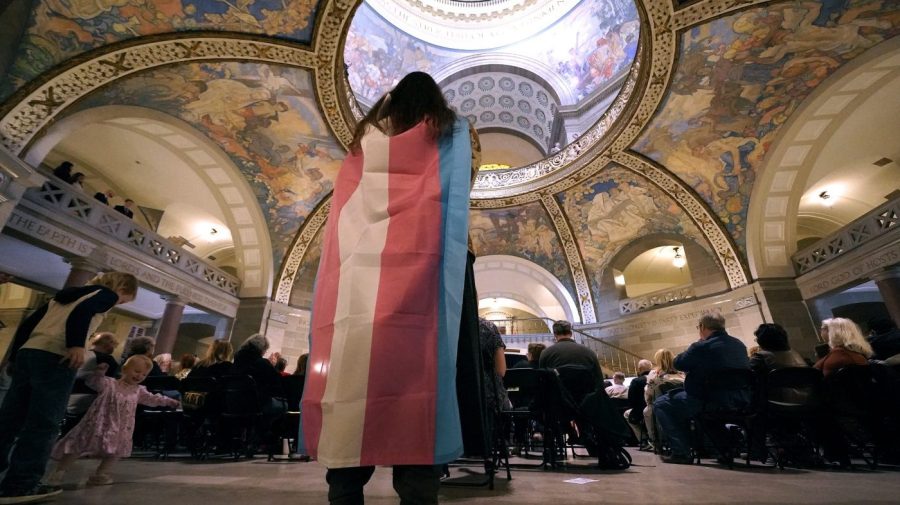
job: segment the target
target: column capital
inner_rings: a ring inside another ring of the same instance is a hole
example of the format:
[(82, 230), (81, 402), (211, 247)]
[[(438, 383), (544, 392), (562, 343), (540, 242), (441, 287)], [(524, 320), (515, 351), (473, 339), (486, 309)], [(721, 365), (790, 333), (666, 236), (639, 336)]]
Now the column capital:
[(891, 279), (900, 279), (900, 265), (893, 265), (895, 266), (888, 267), (880, 271), (872, 273), (869, 277), (876, 282)]
[(163, 294), (159, 297), (166, 302), (167, 306), (170, 305), (184, 306), (187, 304), (187, 300), (180, 296), (175, 294)]

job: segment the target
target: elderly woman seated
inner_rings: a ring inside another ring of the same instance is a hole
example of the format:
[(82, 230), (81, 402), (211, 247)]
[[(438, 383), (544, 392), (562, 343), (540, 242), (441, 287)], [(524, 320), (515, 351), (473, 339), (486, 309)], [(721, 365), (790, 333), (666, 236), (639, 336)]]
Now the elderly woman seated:
[(270, 346), (266, 337), (260, 334), (254, 334), (244, 341), (235, 354), (234, 359), (234, 365), (231, 369), (231, 373), (237, 375), (250, 375), (255, 381), (262, 411), (264, 417), (276, 417), (286, 412), (286, 406), (282, 400), (283, 396), (281, 375), (264, 355)]
[(814, 367), (821, 370), (826, 377), (846, 366), (853, 365), (867, 365), (869, 357), (873, 356), (873, 351), (870, 345), (863, 336), (859, 328), (852, 320), (842, 318), (823, 319), (821, 329), (821, 337), (828, 342), (830, 350), (827, 354), (816, 362)]

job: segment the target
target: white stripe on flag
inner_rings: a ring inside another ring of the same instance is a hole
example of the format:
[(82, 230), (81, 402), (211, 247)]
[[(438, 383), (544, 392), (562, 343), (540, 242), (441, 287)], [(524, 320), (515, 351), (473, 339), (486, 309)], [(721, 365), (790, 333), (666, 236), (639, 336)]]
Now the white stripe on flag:
[(338, 224), (341, 270), (338, 285), (330, 368), (322, 402), (322, 426), (319, 444), (319, 460), (327, 466), (358, 466), (361, 453), (374, 318), (381, 270), (381, 257), (386, 241), (389, 222), (388, 206), (389, 202), (389, 139), (376, 129), (362, 139), (363, 171), (360, 183), (341, 211)]

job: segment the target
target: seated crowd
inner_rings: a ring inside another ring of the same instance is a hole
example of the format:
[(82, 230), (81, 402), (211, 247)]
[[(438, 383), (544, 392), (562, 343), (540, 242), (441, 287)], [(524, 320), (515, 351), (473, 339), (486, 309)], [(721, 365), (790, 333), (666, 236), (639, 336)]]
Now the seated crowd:
[[(632, 443), (660, 454), (665, 462), (685, 464), (709, 455), (728, 465), (738, 456), (763, 462), (820, 465), (827, 462), (841, 466), (850, 466), (852, 457), (864, 457), (868, 463), (900, 460), (900, 438), (890, 426), (898, 421), (900, 375), (895, 367), (900, 361), (900, 332), (890, 320), (876, 319), (869, 321), (870, 334), (867, 341), (857, 325), (844, 317), (824, 320), (820, 332), (828, 348), (813, 364), (790, 347), (786, 330), (776, 323), (761, 324), (755, 332), (757, 346), (750, 348), (726, 332), (724, 316), (713, 312), (700, 318), (697, 328), (699, 339), (677, 356), (667, 349), (659, 349), (652, 359), (637, 362), (637, 374), (626, 387), (624, 373), (614, 372), (611, 385), (596, 387), (620, 410), (633, 435)], [(553, 326), (557, 344), (540, 350), (540, 360), (533, 360), (531, 345), (528, 358), (511, 368), (533, 367), (558, 370), (575, 365), (602, 371), (593, 352), (571, 338), (571, 326), (563, 321)], [(586, 427), (579, 424), (578, 414), (564, 416), (560, 436), (577, 441)], [(512, 404), (512, 413), (534, 407), (538, 402), (528, 398), (529, 404)], [(521, 428), (512, 429), (513, 444), (522, 445)], [(518, 379), (514, 379), (515, 399), (522, 398)], [(540, 422), (531, 421), (530, 430), (540, 432)], [(605, 429), (612, 432), (614, 422), (607, 419)]]
[[(248, 338), (235, 352), (231, 343), (225, 340), (213, 340), (202, 360), (191, 354), (184, 354), (174, 366), (170, 354), (154, 355), (155, 341), (152, 337), (135, 337), (128, 341), (121, 363), (127, 363), (137, 357), (145, 360), (147, 371), (141, 382), (145, 389), (168, 400), (148, 403), (137, 402), (150, 407), (138, 407), (130, 424), (134, 429), (134, 442), (139, 445), (161, 444), (195, 446), (197, 441), (189, 439), (200, 433), (187, 421), (197, 421), (197, 412), (202, 411), (201, 422), (205, 424), (212, 444), (208, 451), (221, 451), (230, 454), (251, 454), (265, 445), (277, 443), (274, 437), (278, 423), (287, 411), (287, 396), (300, 397), (307, 354), (300, 357), (296, 373), (298, 380), (287, 382), (283, 371), (286, 360), (276, 353), (264, 358), (270, 344), (264, 336), (257, 334)], [(84, 424), (91, 405), (103, 392), (96, 389), (98, 370), (103, 370), (101, 375), (114, 380), (124, 376), (124, 369), (112, 355), (119, 343), (113, 333), (102, 332), (92, 336), (85, 363), (76, 371), (76, 381), (70, 396), (62, 429), (63, 435)], [(246, 414), (258, 417), (236, 448), (229, 434), (213, 433), (216, 429), (224, 429), (219, 418), (228, 414), (224, 395), (213, 391), (192, 391), (202, 380), (221, 389), (230, 381), (242, 381), (253, 386), (254, 405), (240, 407), (247, 410)], [(184, 409), (184, 423), (166, 420), (158, 427), (159, 416), (153, 415), (161, 409), (175, 413), (180, 407)], [(58, 479), (73, 458), (69, 457), (59, 469)], [(292, 395), (288, 388), (296, 389)]]
[[(854, 322), (839, 317), (822, 321), (821, 336), (829, 348), (813, 365), (790, 347), (786, 331), (778, 324), (761, 324), (755, 332), (757, 346), (749, 352), (741, 341), (727, 333), (722, 315), (712, 312), (701, 317), (697, 325), (699, 339), (678, 355), (664, 348), (637, 363), (637, 375), (626, 385), (625, 373), (615, 372), (608, 387), (602, 382), (603, 370), (595, 352), (574, 340), (571, 323), (558, 320), (553, 326), (555, 345), (529, 344), (527, 359), (507, 369), (505, 345), (495, 324), (479, 320), (488, 426), (492, 426), (496, 465), (508, 458), (511, 445), (519, 455), (540, 444), (544, 461), (554, 464), (567, 445), (583, 445), (592, 456), (615, 455), (629, 437), (643, 449), (656, 451), (668, 463), (687, 463), (711, 455), (730, 465), (743, 449), (748, 460), (819, 464), (824, 460), (790, 453), (805, 441), (806, 456), (823, 450), (824, 459), (842, 467), (876, 445), (884, 458), (900, 457), (897, 430), (884, 429), (897, 421), (897, 365), (900, 354), (900, 333), (891, 321), (873, 320), (868, 341)], [(77, 369), (60, 437), (51, 454), (58, 463), (49, 483), (58, 483), (74, 460), (84, 454), (104, 454), (89, 484), (100, 485), (113, 482), (109, 470), (116, 461), (131, 454), (132, 443), (145, 446), (182, 444), (201, 457), (217, 451), (234, 456), (253, 453), (265, 444), (271, 457), (283, 438), (297, 438), (299, 404), (308, 355), (300, 356), (293, 376), (285, 373), (286, 361), (276, 352), (267, 357), (270, 342), (260, 334), (251, 335), (235, 351), (229, 341), (213, 340), (202, 359), (186, 353), (173, 368), (170, 354), (154, 355), (154, 338), (132, 337), (121, 362), (112, 356), (119, 343), (112, 332), (93, 334), (84, 363)], [(773, 393), (766, 383), (782, 370), (803, 370), (803, 377), (819, 376), (824, 398), (814, 403), (811, 388), (817, 382), (787, 383), (780, 393)], [(841, 420), (870, 407), (879, 412), (859, 412), (868, 438), (849, 433)], [(879, 396), (894, 407), (882, 409), (858, 401)], [(862, 370), (869, 382), (848, 382), (848, 370)], [(541, 377), (536, 386), (516, 381), (529, 374)], [(522, 395), (528, 387), (544, 387), (531, 396)], [(236, 407), (235, 397), (242, 395), (251, 400)], [(777, 418), (786, 412), (800, 412), (800, 416)], [(877, 392), (859, 389), (878, 386)], [(611, 454), (603, 447), (617, 448)]]

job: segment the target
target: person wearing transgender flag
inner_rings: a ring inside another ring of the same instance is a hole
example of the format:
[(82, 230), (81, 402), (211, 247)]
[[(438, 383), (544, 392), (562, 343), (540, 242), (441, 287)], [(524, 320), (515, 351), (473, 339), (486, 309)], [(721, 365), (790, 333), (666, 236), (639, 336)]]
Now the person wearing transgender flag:
[(336, 180), (314, 292), (310, 349), (303, 400), (303, 435), (308, 454), (326, 466), (331, 505), (364, 504), (363, 489), (377, 466), (393, 466), (393, 483), (403, 505), (437, 504), (442, 465), (458, 458), (463, 453), (463, 436), (457, 392), (457, 356), (461, 326), (464, 334), (472, 325), (477, 338), (477, 308), (472, 271), (473, 255), (467, 246), (470, 185), (481, 155), (475, 129), (451, 110), (431, 75), (413, 71), (379, 100), (357, 127), (349, 151)]

